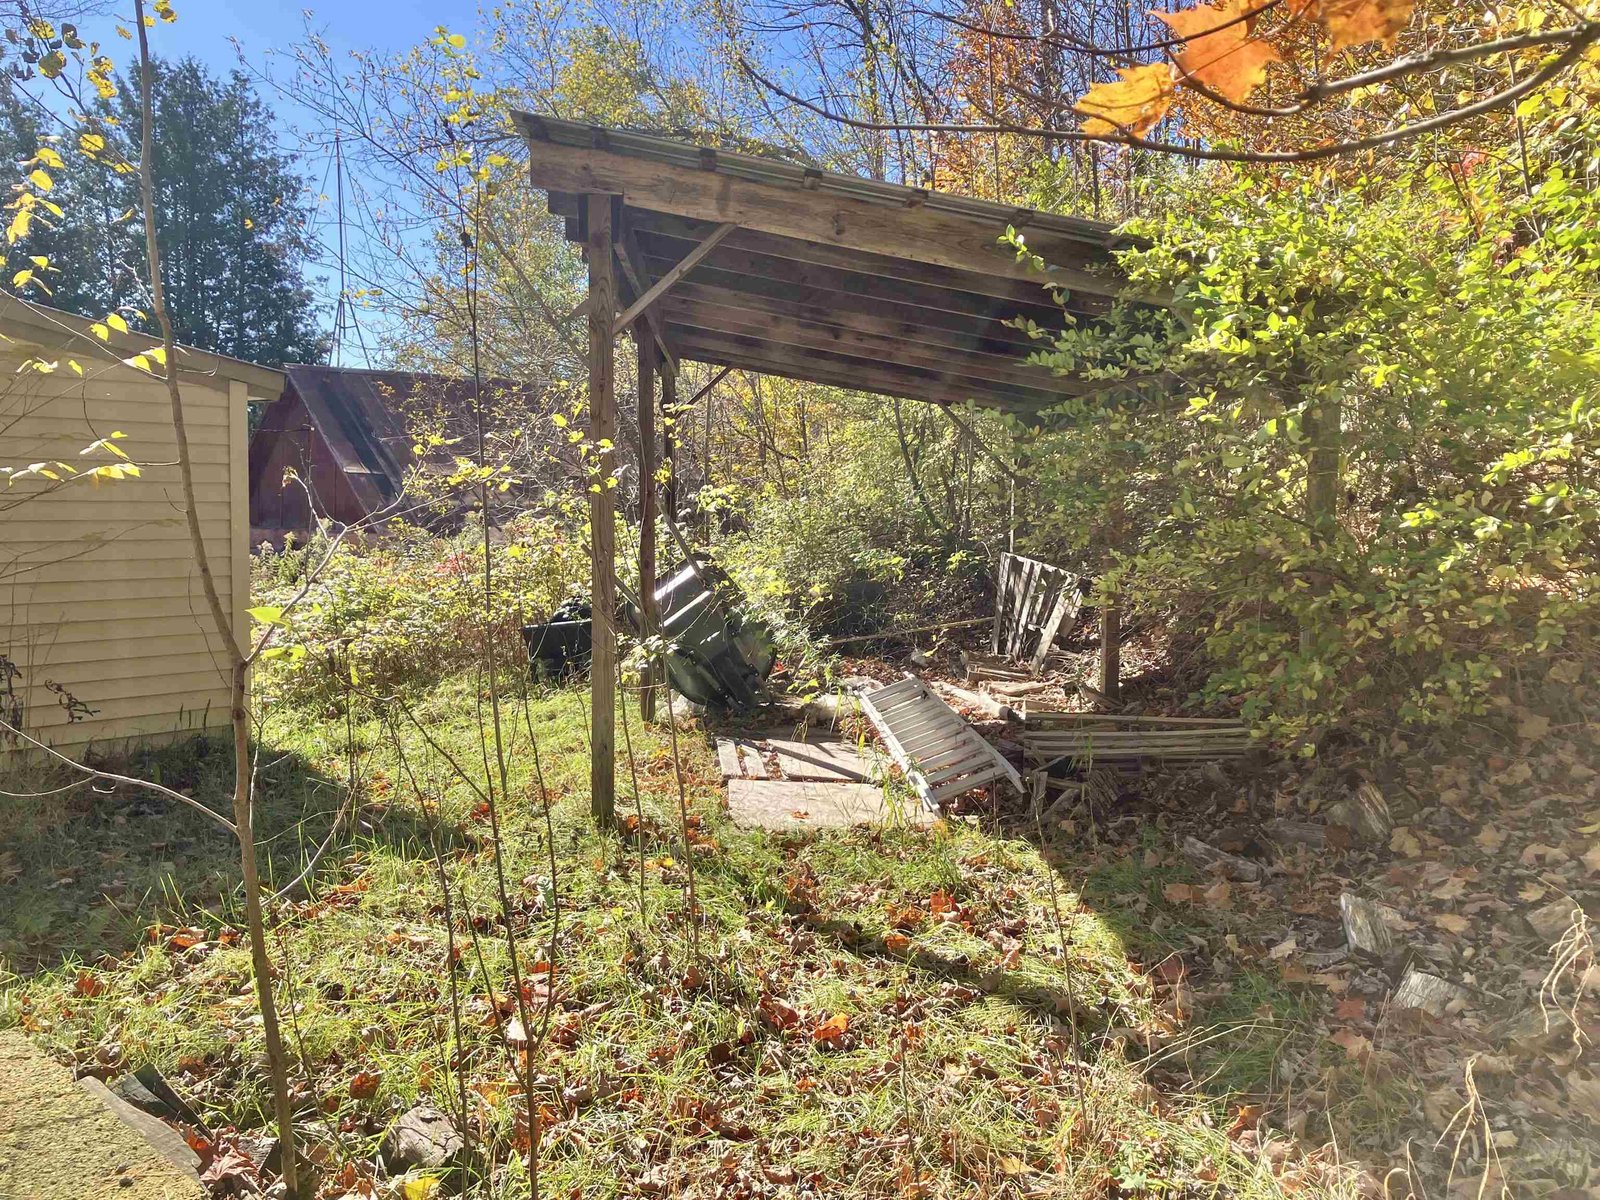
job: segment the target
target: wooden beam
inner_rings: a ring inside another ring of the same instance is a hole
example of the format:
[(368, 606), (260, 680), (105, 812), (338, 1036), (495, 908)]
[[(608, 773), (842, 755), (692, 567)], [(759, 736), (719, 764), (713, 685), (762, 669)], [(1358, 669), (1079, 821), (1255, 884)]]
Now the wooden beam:
[(1041, 372), (1041, 386), (999, 381), (968, 373), (965, 362), (953, 358), (948, 368), (920, 366), (879, 359), (866, 352), (851, 350), (825, 350), (813, 347), (792, 347), (733, 331), (709, 331), (671, 325), (668, 330), (686, 347), (691, 344), (700, 349), (726, 347), (735, 354), (748, 354), (751, 358), (786, 363), (796, 372), (812, 367), (861, 382), (841, 385), (917, 398), (921, 389), (935, 388), (946, 396), (959, 395), (982, 403), (985, 397), (1025, 398), (1038, 407), (1059, 404), (1065, 395), (1048, 387), (1051, 378)]
[[(1028, 301), (906, 283), (890, 278), (753, 253), (725, 242), (704, 264), (694, 279), (703, 283), (715, 277), (711, 272), (778, 283), (791, 290), (807, 289), (831, 297), (849, 297), (874, 304), (892, 304), (914, 315), (930, 311), (957, 317), (969, 325), (973, 322), (1006, 322), (1024, 316), (1047, 328), (1066, 328), (1066, 316), (1041, 289)], [(685, 243), (658, 234), (640, 233), (638, 243), (652, 265), (674, 261)]]
[(724, 224), (719, 226), (686, 253), (683, 257), (643, 291), (617, 319), (615, 333), (631, 325), (635, 318), (649, 309), (651, 305), (684, 277), (737, 227), (731, 224)]
[(859, 359), (845, 360), (815, 352), (798, 351), (732, 335), (715, 336), (668, 325), (685, 359), (727, 366), (809, 382), (913, 400), (945, 404), (964, 404), (970, 402), (982, 407), (1029, 413), (1059, 402), (1061, 397), (1042, 392), (1025, 392), (1011, 387), (979, 382), (970, 387), (930, 377), (931, 373), (886, 369)]
[[(569, 146), (528, 137), (530, 178), (534, 186), (553, 192), (618, 193), (632, 206), (718, 224), (728, 223), (781, 236), (1012, 279), (1039, 282), (1042, 278), (1001, 241), (1007, 222), (983, 220), (928, 206), (909, 209), (824, 189), (808, 190), (741, 178), (732, 174), (638, 158), (598, 148)], [(1093, 250), (1080, 239), (1042, 229), (1028, 230), (1029, 249), (1072, 273), (1077, 290), (1115, 296), (1125, 284), (1115, 277), (1099, 278), (1082, 269), (1091, 261), (1111, 261), (1108, 253)]]
[(819, 305), (789, 302), (773, 297), (733, 292), (685, 282), (666, 305), (668, 314), (680, 303), (702, 304), (721, 309), (731, 308), (752, 316), (758, 314), (791, 319), (816, 327), (840, 327), (883, 338), (916, 343), (952, 358), (974, 353), (1022, 364), (1026, 355), (1039, 348), (1039, 343), (1025, 343), (988, 336), (987, 331), (968, 322), (965, 329), (948, 329), (901, 320), (895, 313), (881, 312), (877, 314), (834, 309)]
[[(641, 316), (633, 328), (637, 348), (637, 420), (639, 435), (638, 453), (640, 622), (641, 639), (648, 640), (658, 632), (659, 624), (655, 588), (656, 574), (657, 459), (656, 455), (655, 384), (658, 362), (655, 340), (647, 322)], [(640, 719), (647, 721), (655, 720), (657, 671), (652, 663), (641, 671)]]
[(597, 474), (589, 480), (593, 642), (591, 672), (591, 813), (596, 822), (608, 830), (615, 818), (615, 680), (617, 657), (615, 622), (616, 600), (614, 529), (614, 492), (610, 484), (615, 468), (614, 445), (616, 433), (612, 320), (617, 306), (613, 246), (613, 196), (604, 193), (585, 196), (589, 277), (589, 438), (597, 453)]
[(749, 300), (767, 311), (794, 316), (817, 323), (848, 324), (859, 329), (885, 332), (893, 336), (911, 336), (961, 349), (983, 349), (993, 353), (1028, 354), (1041, 345), (1022, 330), (1004, 323), (1005, 316), (961, 315), (839, 291), (793, 284), (781, 279), (725, 272), (704, 263), (693, 281), (682, 282), (671, 298), (682, 296), (741, 306)]
[(691, 408), (701, 399), (707, 396), (710, 391), (730, 373), (734, 368), (725, 365), (715, 373), (711, 379), (699, 388), (682, 406), (686, 409)]
[[(932, 265), (894, 256), (873, 254), (741, 228), (727, 240), (724, 249), (736, 249), (754, 255), (823, 268), (855, 277), (870, 276), (912, 287), (1007, 300), (1020, 305), (1057, 307), (1049, 289), (1066, 286), (1065, 281), (1037, 278), (1030, 281)], [(667, 214), (636, 209), (629, 212), (635, 229), (640, 233), (694, 243), (704, 234), (705, 224)], [(1067, 309), (1087, 315), (1100, 315), (1111, 307), (1110, 299), (1097, 293), (1077, 292), (1068, 287)]]
[(763, 312), (673, 298), (664, 318), (672, 325), (715, 333), (727, 333), (759, 338), (783, 346), (868, 357), (886, 365), (905, 366), (957, 373), (966, 377), (1059, 393), (1062, 397), (1084, 393), (1089, 387), (1079, 381), (1053, 376), (1047, 368), (1027, 363), (1022, 357), (971, 352), (956, 356), (947, 349), (915, 341), (861, 331), (848, 325), (811, 323)]

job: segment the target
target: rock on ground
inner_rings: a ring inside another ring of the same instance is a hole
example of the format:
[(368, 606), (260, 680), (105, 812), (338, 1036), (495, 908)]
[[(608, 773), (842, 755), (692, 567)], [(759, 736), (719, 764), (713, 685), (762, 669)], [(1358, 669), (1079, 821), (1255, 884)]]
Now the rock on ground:
[(414, 1168), (431, 1169), (448, 1166), (463, 1150), (462, 1139), (449, 1115), (427, 1105), (418, 1105), (401, 1116), (384, 1136), (380, 1147), (385, 1166), (391, 1173), (402, 1174)]

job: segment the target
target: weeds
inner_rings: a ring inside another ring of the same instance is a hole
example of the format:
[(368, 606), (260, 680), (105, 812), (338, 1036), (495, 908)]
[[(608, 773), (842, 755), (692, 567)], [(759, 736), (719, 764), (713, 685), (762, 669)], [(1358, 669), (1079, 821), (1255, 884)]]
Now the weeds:
[[(525, 709), (505, 725), (506, 777), (495, 823), (484, 802), (476, 677), (373, 709), (358, 698), (349, 730), (291, 706), (267, 713), (261, 771), (261, 821), (268, 879), (292, 879), (315, 848), (296, 831), (329, 820), (350, 777), (361, 783), (343, 835), (306, 879), (306, 899), (270, 906), (274, 941), (293, 957), (283, 1000), (292, 1020), (295, 1096), (333, 1130), (350, 1161), (371, 1162), (385, 1130), (409, 1106), (427, 1100), (456, 1115), (478, 1155), (464, 1181), (475, 1196), (525, 1193), (529, 1143), (535, 1136), (544, 1194), (621, 1195), (804, 1187), (831, 1195), (1092, 1194), (1131, 1190), (1277, 1195), (1278, 1184), (1229, 1138), (1223, 1105), (1202, 1095), (1159, 1097), (1117, 1033), (1154, 1017), (1149, 987), (1126, 953), (1118, 918), (1027, 844), (954, 823), (801, 836), (739, 830), (726, 821), (714, 759), (703, 737), (641, 724), (632, 704), (623, 712), (635, 783), (635, 827), (621, 840), (589, 822), (583, 707), (571, 692), (525, 693)], [(246, 954), (234, 936), (238, 896), (210, 861), (227, 841), (198, 817), (120, 792), (95, 796), (70, 827), (35, 821), (5, 897), (38, 896), (49, 909), (30, 926), (0, 905), (7, 975), (0, 1013), (85, 1069), (107, 1075), (152, 1062), (218, 1127), (259, 1128), (268, 1113)], [(167, 752), (161, 776), (203, 799), (225, 782), (204, 748)], [(84, 937), (70, 918), (121, 877), (114, 936)], [(529, 994), (514, 999), (513, 938)], [(491, 842), (503, 849), (503, 893)]]

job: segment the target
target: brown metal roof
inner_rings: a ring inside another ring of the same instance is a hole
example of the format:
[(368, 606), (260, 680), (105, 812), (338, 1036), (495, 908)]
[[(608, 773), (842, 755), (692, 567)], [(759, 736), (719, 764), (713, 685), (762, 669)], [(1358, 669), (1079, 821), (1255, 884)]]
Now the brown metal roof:
[[(448, 437), (470, 438), (475, 428), (476, 388), (471, 380), (434, 374), (307, 365), (286, 366), (287, 388), (299, 396), (323, 438), (369, 512), (378, 510), (398, 497), (415, 465), (413, 428), (408, 428), (408, 415), (424, 404), (443, 415)], [(502, 379), (485, 381), (486, 392), (524, 392), (522, 386)]]
[[(528, 141), (532, 183), (549, 193), (551, 211), (565, 217), (568, 240), (585, 240), (583, 195), (612, 194), (624, 310), (715, 234), (720, 240), (651, 305), (652, 329), (670, 354), (687, 359), (911, 399), (1036, 412), (1095, 385), (1055, 374), (1026, 360), (1040, 345), (1018, 323), (1049, 331), (1104, 314), (1125, 282), (1112, 253), (1122, 242), (1108, 225), (827, 172), (803, 165), (628, 131), (602, 128), (519, 113), (515, 122)], [(1050, 267), (1043, 275), (1002, 241), (1014, 229)]]

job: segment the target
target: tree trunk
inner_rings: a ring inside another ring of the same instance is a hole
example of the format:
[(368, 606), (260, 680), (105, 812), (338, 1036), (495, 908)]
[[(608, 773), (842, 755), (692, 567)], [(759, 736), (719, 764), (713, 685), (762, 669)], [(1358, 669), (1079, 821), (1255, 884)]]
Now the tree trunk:
[[(191, 547), (209, 611), (230, 668), (231, 684), (230, 709), (234, 756), (234, 821), (239, 844), (253, 975), (261, 1013), (280, 1141), (282, 1181), (289, 1200), (300, 1200), (292, 1105), (288, 1090), (287, 1061), (277, 1016), (260, 896), (260, 880), (252, 826), (253, 809), (248, 692), (249, 657), (244, 631), (234, 629), (221, 603), (202, 532), (196, 500), (193, 466), (177, 374), (177, 352), (162, 279), (162, 263), (155, 216), (152, 94), (153, 76), (143, 0), (135, 0), (135, 20), (140, 56), (141, 102), (141, 139), (139, 179), (152, 307), (162, 334), (165, 379), (170, 403)], [(245, 586), (245, 581), (235, 580), (234, 587)]]

